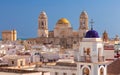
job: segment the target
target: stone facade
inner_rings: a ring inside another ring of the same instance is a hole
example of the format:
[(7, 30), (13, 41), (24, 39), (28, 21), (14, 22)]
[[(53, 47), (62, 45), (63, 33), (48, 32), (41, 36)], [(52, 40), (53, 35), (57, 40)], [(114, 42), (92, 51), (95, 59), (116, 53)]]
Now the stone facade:
[(15, 30), (6, 30), (2, 32), (2, 40), (5, 41), (16, 41), (17, 39), (17, 31)]
[(79, 18), (80, 24), (80, 25), (78, 29), (79, 30), (73, 30), (73, 29), (70, 23), (66, 18), (62, 18), (58, 20), (53, 31), (48, 31), (48, 18), (45, 12), (43, 10), (40, 14), (40, 16), (38, 18), (38, 36), (37, 38), (29, 39), (27, 40), (30, 42), (31, 42), (35, 41), (36, 43), (45, 44), (51, 44), (55, 46), (56, 45), (60, 45), (61, 48), (65, 48), (66, 49), (71, 48), (69, 49), (74, 48), (78, 45), (79, 45), (79, 43), (81, 40), (85, 35), (85, 34), (88, 30), (88, 16), (86, 12), (84, 11), (83, 10), (81, 14), (80, 15), (80, 20)]

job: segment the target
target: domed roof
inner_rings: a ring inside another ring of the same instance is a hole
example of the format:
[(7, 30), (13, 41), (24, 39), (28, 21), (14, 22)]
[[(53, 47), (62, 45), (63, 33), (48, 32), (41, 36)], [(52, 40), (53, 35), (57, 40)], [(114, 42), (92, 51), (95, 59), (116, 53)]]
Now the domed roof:
[(86, 38), (99, 38), (98, 32), (92, 29), (90, 30), (86, 33), (85, 39)]
[(70, 23), (66, 18), (62, 18), (58, 20), (57, 24), (70, 24)]
[(39, 18), (43, 19), (47, 18), (47, 16), (45, 12), (43, 10), (40, 14)]
[(84, 17), (88, 18), (87, 12), (86, 11), (82, 11), (80, 17)]
[(43, 15), (46, 15), (45, 11), (43, 11), (39, 14)]

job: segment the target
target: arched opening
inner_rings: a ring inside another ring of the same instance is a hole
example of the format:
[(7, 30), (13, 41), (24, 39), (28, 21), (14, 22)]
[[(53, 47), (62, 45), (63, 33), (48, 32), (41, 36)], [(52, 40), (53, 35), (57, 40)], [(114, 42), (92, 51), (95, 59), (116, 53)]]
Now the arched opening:
[(83, 48), (84, 52), (84, 56), (83, 59), (87, 62), (91, 62), (90, 53), (90, 48)]
[(101, 68), (100, 71), (100, 75), (104, 75), (104, 68)]
[(42, 27), (44, 24), (43, 20), (41, 23)]
[(90, 75), (90, 72), (88, 68), (84, 68), (83, 71), (83, 75)]
[(90, 55), (90, 48), (87, 48), (87, 52), (86, 50), (87, 55), (91, 56)]
[(83, 48), (85, 57), (87, 55), (91, 56), (90, 55), (90, 48), (84, 49), (86, 48)]

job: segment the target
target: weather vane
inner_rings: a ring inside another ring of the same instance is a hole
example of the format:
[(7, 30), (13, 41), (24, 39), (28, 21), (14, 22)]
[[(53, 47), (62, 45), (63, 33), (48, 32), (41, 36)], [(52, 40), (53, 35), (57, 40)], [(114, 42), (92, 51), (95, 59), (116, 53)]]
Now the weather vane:
[(94, 22), (92, 18), (90, 22), (91, 26), (91, 30), (93, 30), (93, 26)]

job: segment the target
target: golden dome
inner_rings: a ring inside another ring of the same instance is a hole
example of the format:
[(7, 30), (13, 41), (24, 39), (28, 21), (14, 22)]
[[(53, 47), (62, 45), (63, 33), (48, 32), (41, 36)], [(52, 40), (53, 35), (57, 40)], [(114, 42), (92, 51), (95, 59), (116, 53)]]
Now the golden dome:
[(57, 24), (70, 24), (70, 23), (66, 18), (62, 18), (58, 20)]

